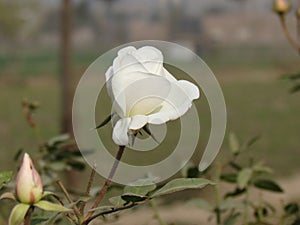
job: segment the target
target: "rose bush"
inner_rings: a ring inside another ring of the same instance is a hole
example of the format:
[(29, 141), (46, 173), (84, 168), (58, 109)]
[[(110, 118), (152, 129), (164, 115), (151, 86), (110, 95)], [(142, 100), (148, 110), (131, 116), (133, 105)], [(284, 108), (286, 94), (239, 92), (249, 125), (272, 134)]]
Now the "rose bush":
[(163, 56), (160, 50), (153, 47), (147, 46), (137, 49), (135, 47), (129, 46), (120, 50), (112, 65), (108, 69), (106, 73), (106, 85), (113, 104), (112, 111), (112, 116), (114, 127), (112, 136), (115, 143), (121, 146), (128, 144), (130, 135), (134, 135), (147, 124), (162, 124), (170, 120), (174, 120), (185, 114), (192, 104), (192, 101), (199, 98), (200, 94), (197, 86), (190, 82), (185, 80), (178, 80), (163, 67)]

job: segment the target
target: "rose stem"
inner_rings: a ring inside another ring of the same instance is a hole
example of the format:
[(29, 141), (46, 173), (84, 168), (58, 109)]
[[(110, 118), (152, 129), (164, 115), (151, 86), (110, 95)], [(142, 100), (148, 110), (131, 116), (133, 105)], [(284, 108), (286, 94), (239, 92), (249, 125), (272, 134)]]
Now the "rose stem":
[[(67, 199), (70, 204), (73, 204), (74, 203), (71, 197), (69, 193), (63, 184), (61, 180), (57, 180), (56, 182), (63, 192)], [(77, 206), (74, 204), (73, 208), (74, 210), (74, 212), (77, 218), (80, 220), (81, 217), (80, 212)]]
[(32, 207), (31, 205), (27, 212), (24, 218), (24, 225), (30, 225), (31, 223), (31, 216), (34, 209), (33, 205)]
[(294, 48), (298, 51), (300, 51), (300, 46), (298, 46), (298, 44), (292, 37), (287, 27), (286, 22), (285, 15), (280, 15), (280, 20), (282, 28), (286, 37), (288, 41), (291, 45)]
[[(111, 179), (112, 179), (115, 173), (118, 166), (120, 160), (123, 154), (125, 147), (126, 146), (119, 146), (119, 149), (116, 156), (115, 160), (108, 176), (94, 204), (91, 208), (91, 210), (97, 208), (104, 196), (107, 190), (111, 183)], [(85, 218), (85, 221), (88, 221), (91, 216), (93, 215), (94, 211), (90, 211)], [(84, 221), (83, 224), (85, 224)]]
[[(92, 186), (94, 180), (96, 169), (96, 165), (94, 165), (91, 172), (88, 183), (88, 186), (87, 184), (85, 195), (88, 196), (89, 196), (90, 192), (90, 190)], [(85, 206), (86, 206), (86, 202), (83, 202), (80, 208), (81, 215), (82, 214), (83, 214)]]

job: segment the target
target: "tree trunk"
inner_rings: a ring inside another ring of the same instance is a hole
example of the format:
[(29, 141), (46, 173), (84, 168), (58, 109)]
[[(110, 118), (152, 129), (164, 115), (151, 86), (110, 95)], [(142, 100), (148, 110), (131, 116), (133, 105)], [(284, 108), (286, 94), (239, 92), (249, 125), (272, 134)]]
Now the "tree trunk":
[(62, 0), (61, 29), (61, 62), (60, 60), (61, 66), (61, 86), (62, 102), (61, 113), (62, 111), (61, 118), (61, 131), (64, 133), (68, 133), (72, 135), (72, 99), (71, 64), (71, 41), (72, 19), (72, 11), (71, 0)]

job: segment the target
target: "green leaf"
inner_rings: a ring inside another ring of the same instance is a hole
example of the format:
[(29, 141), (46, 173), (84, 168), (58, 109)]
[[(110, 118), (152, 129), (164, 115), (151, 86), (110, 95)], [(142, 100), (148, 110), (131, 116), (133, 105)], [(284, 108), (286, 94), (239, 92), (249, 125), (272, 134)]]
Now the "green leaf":
[(212, 205), (207, 201), (203, 199), (192, 199), (192, 200), (188, 202), (188, 205), (197, 207), (198, 208), (206, 210), (212, 212), (214, 210), (214, 206)]
[(57, 145), (66, 141), (70, 139), (70, 135), (68, 134), (63, 134), (52, 138), (48, 141), (48, 145), (50, 146)]
[(282, 79), (286, 79), (295, 80), (300, 79), (300, 72), (292, 74), (289, 74), (282, 76)]
[(65, 207), (70, 208), (74, 207), (73, 206), (78, 204), (79, 203), (87, 202), (92, 198), (88, 196), (84, 196), (82, 197), (81, 197), (72, 203), (66, 204)]
[(230, 160), (229, 164), (231, 167), (232, 168), (237, 171), (240, 171), (242, 168), (242, 166), (241, 166), (235, 162), (231, 161)]
[(44, 191), (42, 198), (46, 197), (50, 195), (52, 195), (56, 196), (57, 195), (53, 192), (48, 191)]
[(54, 162), (47, 165), (48, 168), (54, 171), (61, 172), (59, 171), (70, 170), (71, 168), (71, 166), (66, 164), (67, 163), (60, 161), (62, 162)]
[(287, 204), (284, 208), (284, 210), (287, 214), (291, 215), (296, 214), (299, 212), (299, 207), (297, 203), (291, 203)]
[(253, 137), (246, 142), (244, 148), (245, 149), (249, 148), (258, 141), (261, 137), (260, 135), (257, 135)]
[(151, 196), (152, 198), (164, 195), (169, 194), (180, 191), (188, 189), (196, 189), (205, 187), (207, 185), (214, 185), (215, 183), (209, 180), (202, 178), (177, 178), (179, 179), (175, 179), (169, 182), (160, 189), (154, 192)]
[(236, 224), (238, 220), (241, 215), (241, 213), (236, 213), (232, 215), (231, 215), (225, 219), (227, 220), (224, 221), (224, 225), (232, 225)]
[(271, 180), (265, 179), (257, 179), (253, 181), (254, 185), (254, 186), (260, 189), (262, 189), (275, 192), (282, 193), (283, 191), (283, 189), (275, 182)]
[(253, 167), (253, 171), (256, 173), (262, 173), (269, 174), (273, 173), (272, 169), (268, 167), (263, 165), (262, 163), (259, 163), (254, 166)]
[(239, 189), (241, 188), (236, 188), (234, 191), (230, 192), (225, 195), (225, 198), (234, 197), (236, 197), (241, 195), (245, 193), (246, 191), (246, 189), (245, 188)]
[(63, 212), (68, 212), (72, 210), (70, 209), (69, 209), (61, 205), (50, 202), (48, 201), (42, 200), (38, 202), (33, 205), (35, 206), (46, 211)]
[(27, 212), (30, 207), (30, 205), (21, 203), (19, 204), (17, 204), (12, 210), (9, 219), (9, 225), (18, 225), (22, 223)]
[(237, 185), (238, 183), (239, 188), (244, 188), (249, 182), (252, 177), (253, 172), (252, 169), (248, 168), (245, 168), (241, 170), (238, 174), (237, 181)]
[(34, 217), (36, 218), (32, 218), (31, 221), (30, 225), (40, 225), (49, 220), (49, 218), (47, 217)]
[(3, 184), (6, 184), (10, 181), (13, 174), (13, 172), (11, 171), (3, 171), (5, 172), (0, 172), (0, 189), (2, 188)]
[(70, 160), (72, 161), (68, 161), (67, 164), (73, 168), (75, 170), (82, 171), (84, 170), (86, 165), (82, 162), (74, 160)]
[(111, 210), (113, 208), (110, 204), (110, 206), (102, 206), (88, 210), (88, 212), (94, 212), (99, 210), (100, 211)]
[(0, 197), (0, 200), (5, 199), (17, 200), (16, 199), (14, 194), (10, 192), (5, 192), (7, 193), (3, 193)]
[(200, 173), (198, 169), (198, 166), (195, 166), (192, 162), (188, 162), (181, 170), (181, 173), (183, 177), (190, 178), (196, 178), (198, 177)]
[(132, 186), (126, 186), (124, 189), (122, 196), (121, 196), (123, 200), (124, 200), (127, 202), (136, 202), (145, 200), (147, 198), (147, 194), (152, 191), (155, 190), (156, 186), (157, 185), (153, 183), (152, 178), (148, 178), (144, 179), (141, 179), (129, 185), (134, 185)]
[(113, 204), (114, 206), (118, 206), (123, 205), (127, 202), (125, 201), (120, 197), (122, 196), (115, 196), (110, 198), (109, 197), (109, 202)]
[(139, 202), (143, 201), (149, 197), (145, 196), (139, 196), (135, 194), (125, 194), (120, 197), (126, 202)]
[[(40, 215), (32, 217), (31, 224), (29, 225), (47, 225), (62, 224), (57, 222), (61, 219), (57, 216), (61, 213), (57, 212), (49, 212), (47, 213), (41, 213), (43, 214), (42, 216)], [(65, 224), (64, 222), (63, 224)], [(68, 222), (67, 224), (69, 224)]]
[(225, 199), (227, 200), (222, 201), (219, 206), (220, 209), (222, 210), (235, 209), (242, 208), (246, 205), (242, 202), (238, 202), (231, 199)]
[(237, 137), (234, 133), (230, 132), (232, 133), (229, 133), (229, 147), (231, 151), (234, 155), (237, 155), (238, 154), (240, 150), (240, 146), (239, 141)]
[(291, 225), (300, 225), (300, 218), (298, 216)]
[(220, 177), (221, 180), (231, 183), (236, 183), (237, 181), (237, 174), (235, 173), (229, 173), (227, 174), (222, 174)]
[(292, 93), (292, 94), (297, 92), (300, 91), (300, 84), (298, 84), (296, 85), (290, 89), (290, 93)]

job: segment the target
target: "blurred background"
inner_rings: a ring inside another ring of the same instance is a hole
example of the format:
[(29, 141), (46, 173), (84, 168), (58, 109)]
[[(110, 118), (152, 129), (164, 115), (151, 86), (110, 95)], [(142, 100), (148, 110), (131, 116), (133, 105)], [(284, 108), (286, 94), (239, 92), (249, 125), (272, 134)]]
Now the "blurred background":
[[(111, 48), (128, 42), (147, 39), (156, 39), (176, 42), (194, 51), (202, 57), (216, 75), (224, 92), (228, 113), (228, 131), (234, 131), (240, 140), (244, 141), (257, 135), (261, 137), (254, 147), (253, 157), (264, 161), (275, 169), (275, 176), (282, 177), (297, 175), (300, 168), (299, 160), (300, 108), (299, 94), (289, 94), (291, 82), (280, 79), (281, 75), (299, 72), (299, 56), (287, 43), (281, 30), (278, 17), (272, 10), (272, 0), (125, 0), (36, 0), (18, 1), (0, 0), (0, 142), (0, 170), (14, 169), (13, 158), (20, 148), (28, 152), (37, 151), (37, 144), (61, 132), (72, 132), (70, 112), (73, 92), (81, 76), (90, 64), (100, 55)], [(36, 133), (29, 128), (23, 115), (21, 101), (25, 98), (38, 101), (41, 107), (33, 118), (39, 125), (39, 138), (36, 138)], [(296, 19), (292, 15), (288, 21), (289, 28), (296, 34)], [(209, 123), (209, 112), (203, 112), (204, 126)], [(219, 159), (225, 154), (228, 144), (226, 138)], [(208, 135), (209, 129), (203, 129), (203, 136)], [(100, 115), (100, 121), (107, 115)]]

